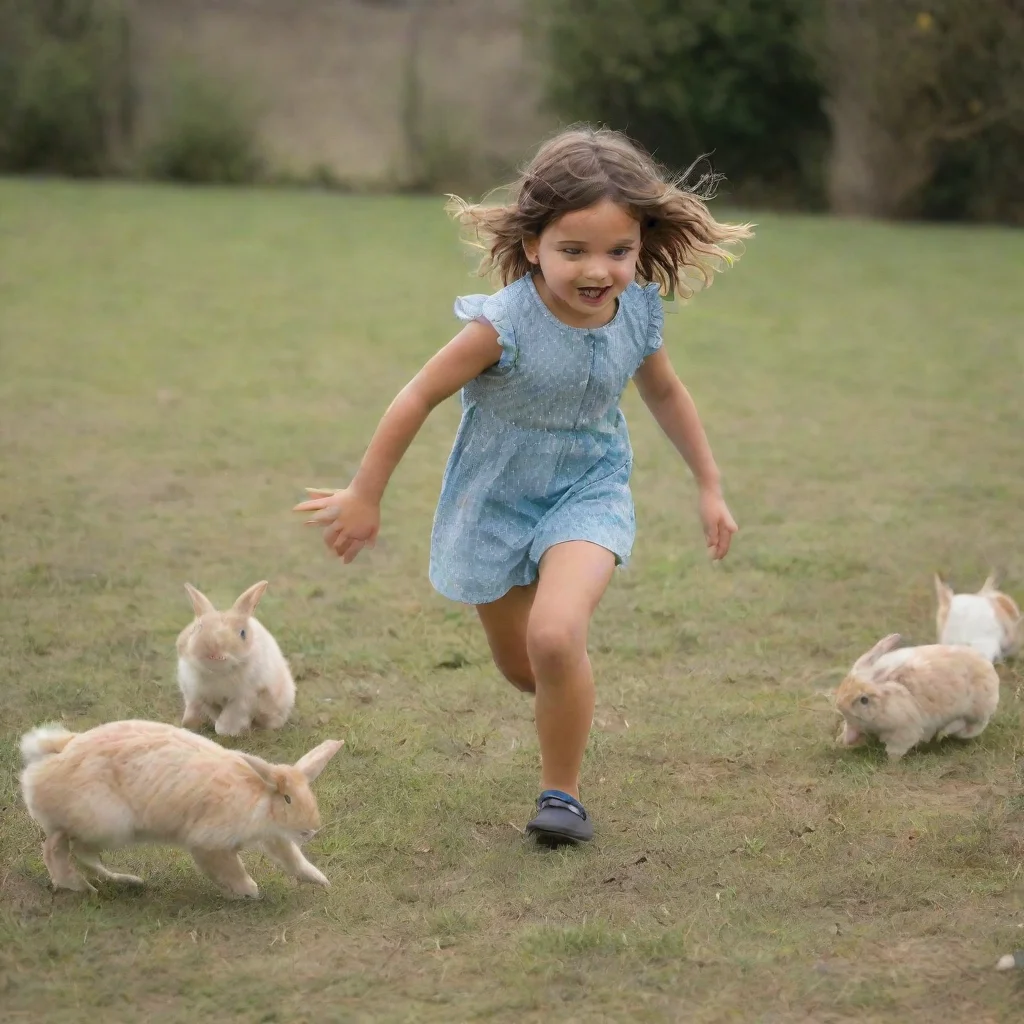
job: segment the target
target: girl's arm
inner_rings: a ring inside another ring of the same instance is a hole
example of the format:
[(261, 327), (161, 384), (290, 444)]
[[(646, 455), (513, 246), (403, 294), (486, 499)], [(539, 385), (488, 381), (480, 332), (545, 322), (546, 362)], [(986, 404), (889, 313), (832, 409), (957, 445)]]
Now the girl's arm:
[(667, 351), (662, 347), (643, 362), (634, 377), (640, 395), (663, 431), (685, 460), (700, 487), (700, 511), (709, 552), (715, 560), (724, 557), (730, 546), (731, 538), (737, 527), (722, 497), (720, 474), (692, 398), (672, 367)]
[(366, 544), (372, 544), (379, 528), (379, 505), (391, 476), (431, 411), (440, 403), (499, 360), (501, 351), (496, 330), (487, 322), (473, 321), (465, 326), (446, 346), (433, 356), (395, 398), (382, 417), (351, 483), (342, 491), (309, 491), (313, 498), (296, 506), (294, 510), (316, 513), (308, 522), (325, 527), (324, 542), (349, 563)]

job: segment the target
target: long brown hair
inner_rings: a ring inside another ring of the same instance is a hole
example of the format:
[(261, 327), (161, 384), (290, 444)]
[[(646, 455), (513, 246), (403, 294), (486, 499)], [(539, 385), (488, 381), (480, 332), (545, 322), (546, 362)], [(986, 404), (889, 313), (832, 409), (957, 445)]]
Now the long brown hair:
[(539, 236), (549, 223), (569, 212), (584, 209), (607, 197), (627, 208), (641, 225), (641, 246), (637, 264), (637, 278), (641, 283), (658, 282), (663, 293), (689, 298), (694, 290), (686, 277), (698, 277), (705, 286), (710, 285), (714, 274), (732, 263), (738, 254), (729, 249), (753, 235), (751, 224), (723, 224), (714, 219), (704, 202), (711, 197), (721, 176), (699, 171), (700, 161), (681, 175), (671, 175), (645, 151), (620, 132), (583, 125), (566, 129), (543, 144), (499, 205), (470, 204), (454, 195), (449, 196), (448, 210), (470, 233), (470, 242), (485, 252), (478, 269), (481, 276), (497, 275), (504, 286), (533, 271), (522, 244), (524, 239)]

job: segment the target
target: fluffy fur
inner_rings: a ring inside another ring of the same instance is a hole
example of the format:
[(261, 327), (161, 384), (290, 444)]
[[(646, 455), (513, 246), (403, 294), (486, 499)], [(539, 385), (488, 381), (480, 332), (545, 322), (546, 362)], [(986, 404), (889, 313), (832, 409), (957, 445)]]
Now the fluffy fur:
[(936, 573), (934, 579), (937, 601), (936, 621), (939, 643), (971, 646), (993, 662), (1014, 655), (1020, 647), (1023, 620), (1020, 609), (1012, 598), (997, 589), (997, 579), (993, 572), (977, 593), (956, 594)]
[(31, 817), (44, 829), (43, 859), (55, 887), (84, 891), (95, 890), (85, 875), (141, 886), (141, 878), (110, 871), (100, 860), (101, 851), (148, 842), (177, 845), (189, 850), (200, 870), (235, 896), (256, 897), (259, 891), (237, 854), (240, 849), (257, 846), (298, 880), (329, 886), (327, 878), (302, 855), (298, 844), (313, 838), (321, 824), (317, 803), (309, 785), (344, 743), (329, 739), (307, 753), (294, 765), (272, 765), (253, 755), (226, 749), (209, 739), (164, 723), (128, 720), (109, 723), (78, 734), (48, 725), (24, 734), (20, 744), (25, 763), (21, 778), (22, 795)]
[(193, 622), (181, 632), (177, 640), (178, 665), (177, 678), (185, 703), (181, 726), (196, 730), (206, 721), (213, 723), (217, 735), (238, 736), (253, 726), (266, 729), (280, 728), (288, 719), (295, 701), (295, 685), (287, 662), (273, 636), (252, 614), (267, 586), (267, 581), (261, 581), (246, 590), (228, 611), (217, 611), (205, 595), (189, 584), (185, 584), (195, 615)]
[(947, 735), (967, 739), (981, 734), (997, 707), (999, 699), (999, 677), (988, 658), (968, 646), (934, 645), (895, 649), (901, 637), (892, 633), (859, 658), (836, 692), (836, 706), (845, 719), (838, 741), (847, 746), (856, 745), (872, 734), (882, 740), (891, 759), (898, 759), (917, 744)]

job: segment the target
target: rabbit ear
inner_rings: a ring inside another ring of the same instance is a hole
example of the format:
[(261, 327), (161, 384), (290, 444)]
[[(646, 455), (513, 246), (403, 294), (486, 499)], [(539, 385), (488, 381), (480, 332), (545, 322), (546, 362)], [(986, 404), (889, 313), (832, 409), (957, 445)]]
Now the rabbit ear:
[(994, 592), (998, 590), (999, 574), (996, 570), (992, 570), (989, 574), (978, 593), (985, 594)]
[(310, 782), (316, 779), (326, 765), (344, 744), (344, 740), (327, 740), (308, 752), (296, 762), (294, 767), (303, 773)]
[[(954, 593), (952, 588), (942, 580), (937, 572), (934, 576), (934, 582), (937, 601), (937, 615), (940, 622), (944, 625), (948, 615)], [(940, 626), (940, 631), (944, 627)]]
[(236, 751), (260, 776), (269, 787), (276, 790), (279, 785), (279, 779), (275, 767), (257, 756), (240, 751)]
[(243, 614), (248, 617), (252, 615), (260, 599), (268, 586), (268, 581), (264, 580), (251, 586), (238, 597), (233, 606), (234, 610)]
[(992, 601), (1008, 622), (1014, 625), (1021, 621), (1022, 617), (1021, 611), (1015, 602), (1008, 595), (1000, 594), (996, 594), (992, 599)]
[(198, 617), (215, 611), (214, 606), (206, 596), (192, 585), (186, 582), (184, 585), (192, 604), (195, 615)]
[(892, 633), (880, 640), (867, 652), (857, 659), (853, 667), (853, 672), (859, 672), (871, 668), (880, 657), (891, 651), (899, 644), (901, 637), (899, 633)]

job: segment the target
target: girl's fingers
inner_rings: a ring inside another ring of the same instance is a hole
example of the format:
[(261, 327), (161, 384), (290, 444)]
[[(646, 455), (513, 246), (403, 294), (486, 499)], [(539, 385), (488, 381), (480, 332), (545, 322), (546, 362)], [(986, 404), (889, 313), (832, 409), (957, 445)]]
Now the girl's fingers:
[(323, 525), (329, 525), (338, 522), (339, 508), (331, 506), (320, 510), (314, 513), (307, 521), (309, 523)]
[(332, 496), (324, 496), (319, 498), (308, 500), (295, 505), (292, 510), (300, 512), (305, 511), (310, 511), (322, 509), (330, 505)]
[(730, 548), (733, 534), (737, 529), (735, 522), (730, 518), (723, 523), (719, 531), (717, 549), (719, 559), (724, 558)]
[(344, 564), (350, 564), (363, 548), (366, 544), (362, 541), (353, 541), (352, 545), (346, 552), (343, 557)]
[(719, 544), (720, 532), (717, 523), (707, 525), (705, 529), (705, 534), (706, 544), (709, 550), (717, 552)]
[(338, 538), (334, 546), (335, 553), (346, 561), (351, 560), (345, 557), (350, 550), (357, 545), (361, 547), (363, 543), (348, 535)]
[(338, 556), (342, 558), (345, 564), (350, 564), (359, 553), (366, 545), (365, 541), (348, 536), (339, 543), (335, 545), (335, 551)]

